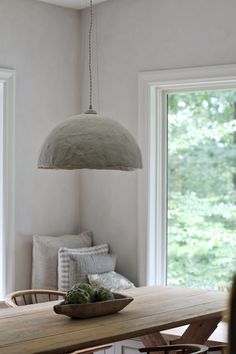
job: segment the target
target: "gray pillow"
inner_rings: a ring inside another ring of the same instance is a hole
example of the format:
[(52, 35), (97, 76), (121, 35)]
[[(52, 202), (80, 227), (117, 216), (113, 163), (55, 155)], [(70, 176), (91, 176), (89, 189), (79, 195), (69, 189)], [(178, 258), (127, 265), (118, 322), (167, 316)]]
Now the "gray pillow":
[(129, 280), (120, 274), (115, 272), (116, 271), (111, 271), (106, 273), (100, 274), (88, 274), (88, 279), (90, 284), (94, 287), (104, 287), (114, 292), (124, 290), (129, 288), (133, 288), (135, 287), (133, 283)]
[(33, 240), (32, 275), (32, 288), (37, 289), (49, 289), (56, 290), (58, 281), (57, 276), (58, 264), (58, 251), (60, 247), (69, 247), (74, 248), (83, 247), (87, 247), (91, 246), (92, 242), (92, 232), (87, 231), (77, 235), (48, 236), (33, 235)]
[(70, 287), (69, 279), (70, 259), (70, 255), (76, 254), (79, 255), (89, 255), (104, 254), (108, 254), (108, 244), (104, 244), (100, 245), (91, 247), (75, 249), (64, 248), (60, 248), (58, 252), (58, 289), (62, 291), (68, 291)]
[(116, 256), (108, 254), (106, 255), (70, 255), (70, 261), (69, 280), (70, 288), (76, 283), (88, 283), (88, 274), (93, 273), (100, 273), (109, 272), (114, 270), (116, 265)]

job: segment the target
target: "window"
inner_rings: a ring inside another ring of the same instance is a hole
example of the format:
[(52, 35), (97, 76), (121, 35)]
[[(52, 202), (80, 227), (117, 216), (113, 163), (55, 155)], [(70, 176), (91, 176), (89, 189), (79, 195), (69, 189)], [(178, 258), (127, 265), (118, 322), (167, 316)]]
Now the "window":
[[(143, 150), (144, 168), (139, 177), (139, 259), (143, 259), (139, 272), (140, 284), (150, 284), (155, 283), (216, 289), (220, 286), (227, 284), (233, 271), (235, 271), (236, 239), (235, 233), (236, 197), (235, 185), (236, 181), (236, 155), (235, 151), (236, 135), (235, 111), (236, 103), (236, 66), (218, 66), (214, 67), (173, 70), (140, 74), (140, 96), (139, 119), (140, 143)], [(146, 234), (147, 238), (141, 237)]]
[(220, 287), (225, 287), (229, 284), (235, 268), (236, 254), (236, 222), (235, 218), (236, 210), (236, 89), (220, 89), (218, 90), (198, 91), (171, 93), (167, 95), (168, 104), (167, 125), (168, 134), (167, 151), (168, 158), (167, 191), (167, 284), (201, 288), (208, 288), (216, 290)]
[(6, 293), (12, 291), (14, 288), (14, 207), (14, 98), (15, 76), (14, 70), (0, 69), (0, 300), (4, 297)]

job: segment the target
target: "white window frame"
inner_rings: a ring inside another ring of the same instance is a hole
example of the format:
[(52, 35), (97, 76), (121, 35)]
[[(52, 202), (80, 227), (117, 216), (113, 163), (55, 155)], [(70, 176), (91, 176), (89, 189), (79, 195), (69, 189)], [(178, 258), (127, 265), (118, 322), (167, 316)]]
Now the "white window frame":
[(15, 172), (14, 168), (15, 164), (15, 74), (16, 76), (15, 70), (7, 69), (0, 69), (0, 82), (3, 83), (3, 98), (4, 102), (3, 119), (3, 142), (2, 140), (3, 148), (3, 198), (2, 202), (3, 210), (3, 236), (2, 243), (4, 248), (0, 251), (3, 258), (2, 260), (3, 268), (3, 295), (14, 290), (15, 286), (15, 241), (14, 243), (15, 235)]
[(139, 172), (138, 182), (138, 280), (140, 285), (165, 284), (166, 280), (167, 243), (166, 240), (167, 218), (167, 124), (167, 95), (172, 92), (182, 92), (187, 91), (223, 89), (228, 88), (236, 88), (236, 64), (230, 65), (223, 65), (154, 71), (150, 72), (143, 72), (139, 73), (139, 142), (143, 156), (143, 170)]

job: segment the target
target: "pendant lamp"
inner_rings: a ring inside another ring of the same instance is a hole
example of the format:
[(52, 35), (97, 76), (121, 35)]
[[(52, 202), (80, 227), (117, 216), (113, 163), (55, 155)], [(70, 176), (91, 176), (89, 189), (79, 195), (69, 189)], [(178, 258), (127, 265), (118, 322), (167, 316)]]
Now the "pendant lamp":
[(142, 167), (142, 156), (139, 147), (134, 138), (127, 129), (117, 122), (109, 118), (103, 117), (99, 115), (93, 110), (92, 103), (92, 80), (91, 57), (91, 37), (93, 21), (92, 0), (90, 0), (90, 17), (89, 40), (89, 54), (90, 102), (88, 111), (83, 114), (70, 117), (55, 127), (47, 137), (42, 146), (38, 161), (38, 168), (51, 169), (63, 169), (67, 170), (76, 169), (87, 169), (118, 170), (131, 171)]

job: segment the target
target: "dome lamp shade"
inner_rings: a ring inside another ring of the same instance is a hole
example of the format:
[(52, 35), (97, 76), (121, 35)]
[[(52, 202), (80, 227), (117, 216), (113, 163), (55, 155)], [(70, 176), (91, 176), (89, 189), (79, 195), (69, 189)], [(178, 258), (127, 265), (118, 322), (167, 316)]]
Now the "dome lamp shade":
[(68, 170), (77, 169), (119, 170), (126, 171), (131, 171), (137, 169), (142, 168), (142, 159), (141, 152), (134, 138), (127, 129), (117, 122), (109, 118), (102, 117), (95, 114), (85, 114), (70, 117), (55, 127), (44, 141), (39, 157), (38, 164), (38, 168), (51, 169), (64, 169)]
[(92, 103), (92, 53), (91, 38), (93, 19), (93, 7), (92, 0), (90, 0), (90, 16), (89, 41), (89, 108), (86, 113), (70, 117), (56, 126), (46, 138), (41, 149), (38, 161), (38, 168), (51, 169), (64, 169), (68, 170), (77, 169), (94, 169), (131, 171), (142, 167), (142, 159), (141, 152), (135, 140), (128, 130), (120, 124), (112, 119), (99, 116), (93, 108)]

